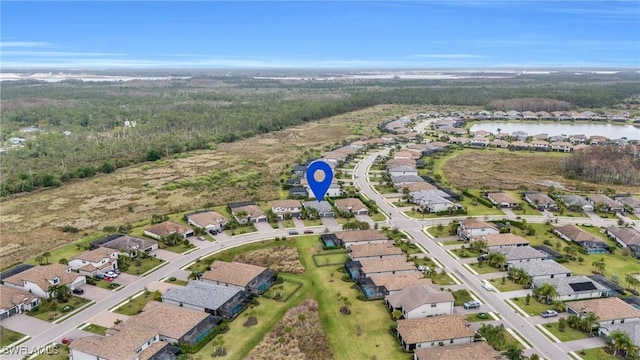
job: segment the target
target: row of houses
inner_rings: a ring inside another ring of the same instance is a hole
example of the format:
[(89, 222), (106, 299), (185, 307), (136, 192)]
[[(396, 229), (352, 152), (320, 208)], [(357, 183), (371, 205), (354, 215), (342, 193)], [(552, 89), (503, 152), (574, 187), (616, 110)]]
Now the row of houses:
[[(492, 140), (486, 137), (476, 137), (471, 138), (465, 137), (450, 137), (448, 141), (451, 144), (458, 144), (472, 148), (483, 149), (488, 147), (499, 148), (514, 150), (524, 150), (545, 151), (560, 152), (567, 153), (587, 148), (589, 145), (582, 143), (573, 143), (565, 141), (557, 141), (533, 140), (528, 142), (523, 140), (506, 140), (496, 138)], [(620, 139), (618, 140), (606, 141), (598, 143), (592, 141), (590, 145), (599, 145), (609, 143), (620, 145), (625, 145), (629, 143), (626, 139)]]
[(448, 113), (438, 113), (424, 114), (420, 117), (438, 117), (463, 121), (466, 120), (546, 120), (569, 121), (618, 121), (625, 122), (629, 120), (632, 115), (627, 111), (620, 111), (616, 113), (607, 111), (603, 112), (584, 111), (580, 112), (574, 111), (570, 112), (562, 111), (555, 111), (551, 112), (543, 111), (534, 112), (530, 111), (524, 111), (522, 112), (514, 110), (504, 111), (485, 111), (476, 112), (472, 111), (459, 111)]

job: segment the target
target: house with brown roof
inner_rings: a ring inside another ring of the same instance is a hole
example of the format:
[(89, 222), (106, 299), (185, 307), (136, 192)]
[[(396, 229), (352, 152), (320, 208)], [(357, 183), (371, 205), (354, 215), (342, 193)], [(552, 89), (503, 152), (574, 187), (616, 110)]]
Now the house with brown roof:
[(511, 143), (510, 142), (509, 148), (512, 150), (527, 150), (530, 146), (529, 144), (523, 141), (519, 140)]
[(160, 341), (160, 336), (158, 331), (154, 329), (143, 327), (139, 328), (131, 326), (124, 329), (116, 336), (99, 336), (95, 335), (78, 338), (70, 344), (70, 353), (69, 358), (74, 359), (126, 360), (152, 359), (170, 344)]
[(277, 272), (261, 266), (254, 265), (237, 262), (225, 262), (217, 260), (211, 264), (211, 269), (203, 273), (200, 278), (201, 280), (215, 284), (235, 287), (253, 294), (259, 295), (265, 292), (277, 279)]
[(422, 191), (426, 191), (437, 190), (437, 187), (427, 182), (418, 182), (414, 183), (410, 183), (401, 185), (397, 188), (401, 192), (405, 191), (402, 189), (407, 189), (409, 193)]
[(518, 205), (519, 202), (510, 195), (504, 192), (499, 191), (497, 192), (486, 192), (486, 198), (494, 204), (502, 208), (511, 208)]
[(389, 243), (379, 243), (377, 244), (370, 244), (366, 246), (353, 246), (349, 248), (349, 256), (352, 260), (357, 261), (362, 259), (375, 258), (383, 258), (400, 257), (405, 258), (404, 252), (398, 247), (393, 244)]
[(447, 291), (440, 291), (430, 286), (421, 285), (408, 287), (386, 297), (385, 303), (389, 311), (400, 310), (405, 319), (413, 319), (446, 315), (452, 315), (454, 307), (454, 299), (452, 294)]
[(185, 215), (185, 219), (187, 223), (193, 226), (200, 228), (205, 229), (210, 232), (212, 231), (215, 232), (223, 230), (223, 229), (229, 220), (228, 218), (215, 211), (204, 211)]
[(541, 211), (546, 209), (553, 210), (557, 210), (557, 205), (554, 200), (547, 195), (543, 193), (539, 192), (524, 192), (523, 195), (524, 200), (528, 202), (532, 206), (537, 209)]
[(104, 273), (118, 269), (118, 261), (119, 252), (113, 249), (100, 247), (96, 249), (86, 251), (78, 255), (74, 256), (68, 261), (68, 265), (71, 269), (79, 272), (80, 274), (90, 276)]
[(361, 200), (357, 198), (347, 198), (345, 199), (335, 199), (334, 203), (336, 207), (340, 212), (344, 212), (351, 213), (355, 215), (367, 215), (369, 210), (365, 204)]
[(502, 355), (485, 341), (466, 344), (433, 347), (416, 349), (414, 353), (414, 360), (489, 360), (497, 360), (502, 359)]
[(448, 315), (418, 319), (405, 319), (397, 321), (397, 336), (404, 350), (409, 351), (424, 348), (473, 343), (475, 332), (463, 315)]
[(623, 227), (619, 227), (612, 225), (606, 228), (606, 235), (616, 241), (617, 244), (623, 248), (628, 248), (631, 252), (632, 256), (640, 259), (640, 231), (632, 228)]
[(405, 288), (410, 286), (429, 285), (433, 285), (432, 281), (424, 276), (421, 272), (417, 271), (416, 272), (386, 275), (376, 275), (369, 277), (375, 285), (383, 287), (391, 294), (395, 293)]
[(461, 221), (458, 227), (457, 232), (460, 237), (462, 241), (472, 241), (481, 236), (486, 235), (493, 235), (501, 233), (495, 224), (489, 223), (483, 221), (476, 218), (469, 218)]
[(510, 233), (503, 233), (501, 234), (482, 235), (477, 238), (476, 237), (476, 241), (482, 241), (486, 246), (487, 250), (491, 251), (495, 251), (504, 247), (525, 246), (529, 245), (529, 241), (517, 235)]
[(573, 147), (571, 143), (563, 141), (555, 141), (550, 144), (551, 148), (551, 151), (559, 152), (563, 152), (567, 153), (572, 151)]
[(601, 211), (605, 212), (618, 213), (624, 212), (624, 205), (612, 199), (605, 195), (601, 194), (590, 194), (585, 197), (592, 204), (593, 204), (596, 211)]
[(66, 285), (71, 290), (80, 287), (86, 283), (86, 277), (75, 272), (72, 272), (68, 266), (61, 264), (48, 264), (50, 265), (38, 266), (33, 267), (3, 279), (3, 284), (10, 287), (28, 292), (40, 298), (50, 298), (49, 288), (53, 285)]
[(400, 274), (405, 273), (412, 273), (418, 270), (417, 269), (414, 263), (406, 260), (404, 257), (394, 257), (390, 258), (368, 258), (357, 261), (361, 266), (360, 270), (363, 276)]
[(620, 195), (614, 197), (614, 200), (622, 204), (627, 209), (625, 210), (635, 214), (640, 214), (640, 200), (637, 199), (629, 195)]
[(231, 208), (232, 214), (240, 224), (245, 224), (249, 221), (256, 223), (257, 222), (268, 221), (267, 217), (265, 213), (258, 205), (254, 204), (250, 204)]
[(288, 218), (299, 217), (302, 210), (302, 206), (299, 200), (288, 199), (286, 200), (277, 200), (272, 202), (272, 211), (277, 215), (278, 219), (283, 219)]
[(510, 144), (508, 141), (503, 140), (496, 138), (495, 140), (491, 141), (489, 145), (492, 147), (501, 148), (508, 148)]
[(529, 145), (530, 147), (537, 151), (547, 151), (550, 149), (550, 145), (547, 141), (541, 140), (534, 140), (529, 143)]
[(600, 325), (604, 326), (625, 323), (631, 323), (640, 322), (640, 310), (636, 308), (617, 297), (604, 298), (584, 300), (575, 301), (566, 303), (566, 311), (570, 314), (576, 315), (582, 318), (590, 313), (592, 313), (598, 317)]
[(338, 242), (336, 245), (340, 245), (349, 248), (355, 245), (367, 244), (384, 243), (388, 242), (389, 240), (388, 236), (384, 232), (380, 230), (375, 230), (364, 230), (342, 231), (337, 232), (334, 234)]
[(4, 285), (0, 285), (0, 320), (15, 314), (23, 313), (25, 311), (29, 311), (35, 307), (38, 306), (40, 299), (30, 292), (20, 289)]
[(190, 228), (170, 221), (167, 221), (154, 225), (144, 230), (144, 235), (153, 238), (157, 240), (161, 240), (175, 233), (180, 235), (182, 239), (186, 239), (190, 236), (194, 236), (194, 231)]
[(608, 253), (609, 248), (601, 238), (597, 237), (573, 224), (567, 224), (562, 226), (558, 226), (554, 228), (553, 232), (562, 239), (569, 242), (572, 242), (582, 247), (587, 254), (593, 254)]

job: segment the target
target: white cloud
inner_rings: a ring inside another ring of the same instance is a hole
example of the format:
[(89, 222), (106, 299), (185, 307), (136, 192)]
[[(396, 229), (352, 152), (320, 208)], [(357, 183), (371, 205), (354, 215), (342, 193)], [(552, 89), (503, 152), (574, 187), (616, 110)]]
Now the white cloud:
[(414, 55), (411, 55), (410, 58), (417, 58), (438, 59), (473, 59), (486, 58), (488, 57), (484, 55), (472, 54), (418, 54)]
[(3, 41), (1, 42), (0, 43), (0, 48), (32, 48), (47, 47), (51, 47), (54, 45), (53, 44), (45, 42), (41, 42), (19, 41)]

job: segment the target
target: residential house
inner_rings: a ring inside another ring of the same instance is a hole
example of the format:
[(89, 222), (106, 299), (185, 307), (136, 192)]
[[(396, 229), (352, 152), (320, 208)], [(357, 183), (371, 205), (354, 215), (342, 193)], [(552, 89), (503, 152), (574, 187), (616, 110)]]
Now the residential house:
[(301, 203), (299, 200), (294, 200), (291, 199), (287, 200), (279, 200), (273, 201), (272, 206), (272, 211), (277, 215), (278, 219), (283, 219), (291, 217), (299, 217), (302, 210)]
[(558, 198), (562, 201), (567, 208), (572, 211), (594, 211), (593, 205), (582, 196), (574, 195), (560, 195)]
[(217, 260), (211, 264), (211, 270), (206, 271), (201, 275), (200, 280), (219, 285), (234, 287), (252, 294), (259, 295), (263, 294), (277, 279), (277, 272), (271, 270), (265, 267), (237, 262), (225, 262)]
[(481, 148), (481, 149), (485, 148), (489, 145), (491, 141), (488, 138), (484, 137), (473, 137), (469, 142), (469, 147), (474, 148)]
[(509, 265), (509, 269), (516, 268), (524, 270), (533, 280), (540, 279), (564, 277), (568, 277), (572, 275), (572, 271), (553, 260), (540, 260), (537, 261), (513, 263)]
[(551, 151), (558, 152), (563, 152), (567, 153), (572, 151), (573, 147), (571, 143), (564, 141), (555, 141), (550, 144), (551, 148)]
[(576, 315), (582, 318), (590, 313), (592, 313), (598, 317), (598, 321), (601, 327), (606, 326), (625, 323), (635, 323), (640, 322), (640, 310), (623, 301), (617, 297), (609, 297), (605, 298), (582, 300), (566, 303), (566, 312), (571, 315)]
[(587, 138), (585, 135), (581, 134), (578, 134), (574, 135), (570, 135), (569, 138), (569, 142), (572, 144), (584, 144), (587, 142)]
[[(328, 188), (324, 198), (341, 196), (342, 194), (341, 186), (338, 184), (338, 180), (334, 177)], [(305, 197), (312, 199), (316, 199), (315, 195), (310, 187), (306, 178), (302, 178), (301, 183), (305, 188), (307, 193)]]
[(585, 276), (570, 276), (572, 277), (544, 278), (535, 279), (532, 285), (534, 289), (545, 284), (549, 284), (554, 285), (558, 294), (553, 300), (568, 301), (605, 297), (612, 295), (612, 290)]
[(478, 130), (473, 133), (474, 137), (483, 138), (485, 138), (492, 134), (488, 131), (484, 130)]
[(393, 257), (389, 258), (367, 258), (356, 261), (347, 261), (345, 264), (345, 268), (352, 279), (357, 279), (361, 277), (368, 277), (376, 275), (385, 275), (409, 273), (413, 273), (418, 271), (414, 263), (408, 261), (403, 257)]
[(23, 271), (3, 279), (3, 285), (28, 292), (39, 298), (44, 298), (46, 299), (50, 297), (49, 288), (54, 285), (65, 285), (71, 290), (78, 288), (86, 283), (86, 277), (75, 272), (72, 272), (68, 266), (61, 264), (51, 264), (43, 266), (36, 266)]
[(187, 223), (193, 226), (215, 232), (222, 231), (228, 222), (229, 220), (228, 218), (215, 211), (203, 211), (205, 212), (194, 213), (185, 215), (185, 219)]
[(418, 172), (414, 162), (414, 165), (398, 164), (388, 164), (387, 167), (389, 174), (392, 176), (410, 175), (418, 176)]
[(0, 285), (0, 320), (15, 314), (19, 314), (32, 309), (37, 306), (38, 306), (40, 299), (33, 294), (25, 290), (3, 285)]
[(93, 249), (100, 247), (112, 249), (120, 252), (125, 255), (136, 257), (138, 251), (150, 253), (158, 249), (158, 242), (154, 240), (145, 239), (122, 234), (112, 234), (97, 240), (90, 243), (90, 248)]
[(154, 225), (144, 230), (144, 235), (148, 236), (157, 240), (160, 240), (169, 236), (174, 233), (180, 235), (181, 239), (186, 239), (190, 236), (194, 236), (194, 231), (190, 228), (170, 221), (166, 221), (161, 223)]
[(78, 338), (69, 346), (69, 358), (76, 360), (92, 359), (107, 360), (130, 360), (157, 359), (161, 356), (166, 356), (167, 359), (177, 359), (176, 355), (170, 350), (165, 354), (165, 350), (171, 345), (166, 342), (160, 341), (160, 335), (158, 330), (146, 327), (142, 328), (135, 328), (130, 326), (119, 331), (117, 336), (99, 336), (95, 335)]
[(498, 148), (508, 148), (510, 144), (509, 142), (504, 140), (497, 139), (492, 141), (491, 140), (490, 146)]
[(626, 210), (634, 214), (640, 214), (640, 200), (637, 199), (629, 195), (624, 195), (626, 196), (615, 196), (614, 198), (616, 202), (622, 203)]
[(454, 199), (447, 193), (438, 189), (436, 190), (426, 190), (410, 193), (409, 194), (410, 201), (417, 204), (428, 212), (433, 213), (461, 208), (460, 205), (453, 202)]
[(408, 191), (406, 192), (410, 193), (421, 191), (424, 191), (437, 190), (437, 187), (432, 184), (423, 181), (423, 182), (410, 183), (405, 185), (402, 185), (398, 190), (402, 192)]
[(599, 329), (599, 336), (605, 337), (610, 336), (611, 332), (616, 331), (620, 331), (627, 334), (635, 346), (640, 348), (640, 323), (636, 322), (630, 323), (602, 326)]
[(539, 111), (535, 113), (538, 119), (543, 120), (549, 120), (553, 119), (553, 115), (548, 112), (544, 111)]
[(566, 225), (555, 227), (553, 232), (561, 238), (566, 241), (572, 242), (582, 247), (587, 254), (599, 254), (608, 252), (609, 247), (601, 238), (597, 237), (573, 224), (566, 224)]
[(511, 208), (518, 205), (518, 201), (508, 194), (504, 192), (486, 192), (486, 198), (494, 204), (502, 208)]
[(640, 231), (632, 228), (623, 228), (613, 225), (606, 228), (606, 232), (607, 236), (615, 240), (618, 245), (623, 248), (628, 248), (633, 256), (640, 259)]
[(522, 119), (522, 115), (520, 112), (513, 110), (511, 110), (507, 112), (507, 118), (510, 119), (514, 120), (515, 119)]
[(105, 247), (101, 247), (93, 250), (89, 250), (74, 256), (68, 261), (68, 267), (75, 271), (83, 275), (91, 276), (104, 273), (118, 269), (118, 261), (119, 251)]
[(462, 145), (469, 144), (471, 141), (471, 139), (464, 137), (452, 137), (449, 139), (449, 143), (452, 144), (457, 144)]
[(516, 263), (534, 261), (541, 260), (545, 260), (549, 257), (547, 254), (534, 248), (530, 246), (513, 246), (509, 247), (504, 247), (495, 251), (505, 255), (506, 260), (508, 264)]
[(522, 131), (516, 131), (511, 134), (511, 135), (515, 140), (520, 141), (526, 141), (529, 135), (526, 132)]
[(307, 188), (302, 186), (292, 186), (289, 190), (289, 196), (295, 198), (307, 198), (309, 195)]
[(589, 141), (588, 141), (590, 145), (603, 145), (607, 143), (608, 143), (609, 139), (607, 137), (599, 135), (593, 135), (589, 137)]
[(417, 159), (421, 157), (421, 156), (414, 152), (406, 150), (401, 150), (403, 151), (399, 151), (394, 154), (394, 158), (414, 159)]
[(429, 285), (433, 285), (432, 281), (424, 276), (420, 271), (399, 274), (381, 275), (374, 275), (369, 277), (376, 286), (384, 287), (390, 295), (398, 292), (405, 288), (412, 286)]
[(440, 291), (428, 285), (421, 285), (408, 287), (398, 292), (386, 297), (385, 304), (390, 311), (399, 310), (402, 314), (404, 319), (413, 319), (446, 315), (452, 315), (454, 307), (454, 298), (450, 291)]
[(545, 133), (540, 133), (542, 134), (537, 134), (532, 136), (532, 139), (535, 140), (546, 142), (548, 141), (549, 135)]
[(549, 137), (549, 141), (552, 143), (557, 142), (564, 142), (569, 139), (568, 138), (566, 135), (562, 134), (558, 135), (553, 135)]
[(557, 210), (557, 205), (554, 200), (547, 195), (543, 193), (539, 192), (524, 192), (523, 195), (524, 200), (528, 202), (532, 206), (537, 209), (541, 211), (546, 209), (547, 210)]
[(354, 261), (358, 261), (363, 259), (374, 258), (380, 258), (402, 257), (403, 259), (406, 257), (403, 251), (398, 247), (393, 244), (389, 243), (380, 243), (376, 244), (370, 244), (366, 246), (353, 246), (349, 248), (349, 257)]
[(424, 182), (426, 181), (421, 177), (420, 176), (408, 175), (403, 175), (401, 176), (395, 176), (391, 178), (393, 184), (396, 189), (403, 186), (411, 183)]
[(243, 201), (245, 202), (234, 203), (228, 204), (231, 213), (238, 222), (240, 224), (245, 224), (249, 221), (256, 223), (266, 221), (268, 220), (266, 215), (264, 211), (256, 204), (250, 201)]
[(497, 120), (503, 120), (507, 118), (507, 114), (505, 112), (501, 111), (494, 111), (492, 115), (492, 119)]
[(502, 358), (502, 355), (485, 341), (480, 341), (467, 344), (451, 345), (416, 349), (414, 352), (414, 360), (458, 360), (462, 359), (469, 360), (497, 360)]
[(605, 195), (601, 194), (591, 194), (586, 196), (587, 200), (594, 205), (595, 210), (616, 213), (624, 213), (624, 205), (612, 199)]
[(550, 147), (550, 145), (547, 141), (539, 140), (534, 140), (529, 143), (530, 147), (537, 151), (549, 151)]
[(529, 245), (528, 240), (516, 235), (509, 233), (481, 235), (474, 240), (484, 242), (488, 251), (496, 251), (499, 249), (506, 247), (510, 247), (525, 246)]
[(397, 321), (397, 335), (402, 347), (406, 351), (410, 351), (423, 348), (463, 344), (468, 344), (474, 341), (475, 332), (463, 315), (448, 315), (418, 319), (405, 319)]
[(162, 296), (162, 301), (165, 303), (211, 314), (228, 320), (235, 317), (251, 303), (252, 299), (252, 295), (248, 292), (235, 287), (214, 284), (206, 281), (190, 280), (185, 287), (177, 287), (167, 289)]
[(495, 224), (485, 222), (480, 220), (476, 218), (469, 218), (461, 221), (457, 230), (457, 234), (460, 236), (461, 240), (468, 241), (472, 241), (478, 237), (485, 235), (493, 235), (501, 233)]
[(303, 207), (310, 209), (315, 209), (318, 213), (318, 217), (334, 217), (335, 215), (334, 209), (328, 201), (324, 200), (320, 202), (316, 201), (312, 201), (304, 202)]
[(355, 215), (367, 215), (369, 210), (367, 206), (358, 198), (347, 198), (345, 199), (335, 199), (334, 203), (337, 209), (341, 212), (351, 213)]
[(510, 142), (509, 148), (512, 150), (525, 150), (529, 149), (530, 146), (529, 143), (527, 143), (523, 141), (518, 140), (511, 143)]

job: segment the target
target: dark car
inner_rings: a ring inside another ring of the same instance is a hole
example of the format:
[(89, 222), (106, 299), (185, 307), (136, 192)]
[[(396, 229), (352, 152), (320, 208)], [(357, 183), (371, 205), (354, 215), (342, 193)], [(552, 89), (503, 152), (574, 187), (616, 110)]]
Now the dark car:
[(311, 230), (306, 230), (305, 229), (304, 234), (313, 234), (313, 231)]
[(298, 231), (294, 230), (290, 230), (288, 233), (290, 234), (288, 235), (297, 235), (299, 234)]
[(61, 343), (65, 345), (70, 345), (73, 340), (73, 338), (65, 337), (61, 340)]
[(84, 290), (80, 288), (74, 288), (72, 291), (72, 293), (78, 295), (82, 295), (84, 292)]

